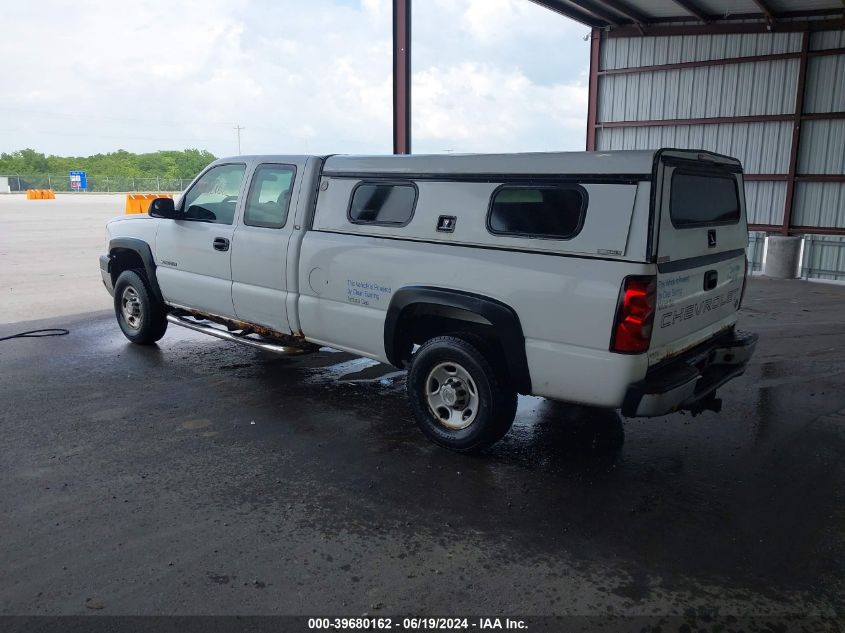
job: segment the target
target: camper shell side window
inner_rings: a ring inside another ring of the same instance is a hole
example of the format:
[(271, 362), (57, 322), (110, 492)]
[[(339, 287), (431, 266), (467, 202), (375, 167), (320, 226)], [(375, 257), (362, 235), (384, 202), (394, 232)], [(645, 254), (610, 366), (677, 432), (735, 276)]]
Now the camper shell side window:
[(356, 184), (351, 193), (347, 216), (350, 223), (398, 227), (406, 226), (413, 217), (418, 197), (418, 189), (415, 183), (408, 181), (365, 180)]
[(489, 232), (494, 234), (547, 239), (568, 240), (576, 236), (582, 230), (588, 201), (588, 193), (582, 186), (575, 184), (547, 185), (517, 184), (503, 184), (493, 191), (487, 217), (487, 227)]

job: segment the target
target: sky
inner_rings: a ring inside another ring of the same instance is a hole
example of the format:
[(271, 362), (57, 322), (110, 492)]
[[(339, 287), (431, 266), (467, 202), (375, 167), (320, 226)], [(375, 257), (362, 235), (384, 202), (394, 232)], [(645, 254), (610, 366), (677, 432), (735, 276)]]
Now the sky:
[[(241, 125), (242, 153), (388, 153), (392, 152), (391, 0), (137, 0), (32, 0), (5, 4), (0, 25), (0, 59), (4, 60), (0, 83), (0, 152), (29, 147), (48, 154), (85, 155), (122, 149), (138, 152), (195, 147), (223, 156), (237, 154), (235, 125)], [(588, 28), (525, 0), (414, 0), (412, 18), (412, 149), (414, 153), (580, 150), (585, 143), (589, 51)]]

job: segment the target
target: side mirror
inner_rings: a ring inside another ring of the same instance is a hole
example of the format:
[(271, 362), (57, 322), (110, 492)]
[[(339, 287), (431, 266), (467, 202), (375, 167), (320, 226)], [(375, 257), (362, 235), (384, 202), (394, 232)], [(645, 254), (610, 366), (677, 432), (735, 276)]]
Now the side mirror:
[(176, 219), (179, 215), (176, 210), (174, 200), (171, 198), (156, 198), (151, 201), (148, 209), (148, 213), (151, 217), (171, 219)]

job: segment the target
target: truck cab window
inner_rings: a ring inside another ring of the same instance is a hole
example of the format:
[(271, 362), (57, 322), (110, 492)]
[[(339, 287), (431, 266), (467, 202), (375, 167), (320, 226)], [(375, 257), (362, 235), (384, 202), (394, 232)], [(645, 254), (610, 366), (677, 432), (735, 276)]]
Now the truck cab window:
[(188, 220), (201, 221), (232, 225), (245, 171), (245, 164), (228, 164), (214, 167), (208, 171), (186, 192), (182, 208), (184, 212), (184, 219)]
[(394, 226), (404, 226), (410, 221), (413, 214), (417, 195), (417, 188), (412, 184), (406, 184), (368, 183), (358, 184), (353, 191), (351, 203), (348, 215), (350, 221), (357, 224), (372, 224)]
[(585, 189), (575, 185), (538, 187), (502, 186), (494, 192), (488, 217), (488, 228), (493, 233), (500, 234), (558, 239), (570, 239), (580, 231), (587, 203), (587, 195)]
[(265, 164), (257, 167), (254, 174), (244, 214), (244, 225), (266, 228), (281, 228), (285, 225), (290, 204), (292, 187), (296, 171), (293, 165), (281, 165)]

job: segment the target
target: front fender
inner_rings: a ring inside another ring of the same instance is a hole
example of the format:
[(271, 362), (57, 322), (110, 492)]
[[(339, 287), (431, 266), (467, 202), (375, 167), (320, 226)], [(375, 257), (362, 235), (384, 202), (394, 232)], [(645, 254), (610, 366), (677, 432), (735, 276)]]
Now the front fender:
[(158, 301), (163, 303), (163, 296), (159, 287), (155, 273), (156, 267), (151, 247), (146, 241), (137, 238), (123, 237), (116, 237), (109, 240), (109, 255), (113, 260), (117, 254), (122, 251), (131, 251), (137, 254), (140, 258), (148, 281), (151, 289), (155, 297)]

